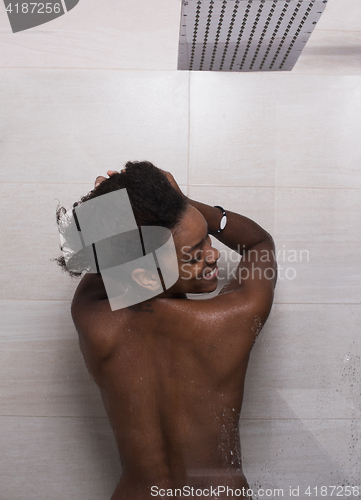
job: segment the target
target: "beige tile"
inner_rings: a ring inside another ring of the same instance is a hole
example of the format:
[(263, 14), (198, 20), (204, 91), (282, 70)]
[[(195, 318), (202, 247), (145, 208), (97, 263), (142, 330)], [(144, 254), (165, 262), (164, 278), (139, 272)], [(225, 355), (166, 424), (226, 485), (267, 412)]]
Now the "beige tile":
[(361, 296), (359, 277), (361, 267), (359, 219), (361, 197), (359, 189), (276, 189), (274, 234), (279, 260), (279, 279), (276, 295), (277, 302), (328, 303), (359, 303)]
[(48, 23), (29, 30), (13, 34), (4, 9), (1, 9), (0, 28), (0, 37), (2, 49), (0, 63), (1, 67), (36, 67), (150, 69), (177, 69), (178, 38), (180, 15), (180, 1), (156, 0), (148, 3), (141, 0), (132, 0), (132, 2), (106, 2), (100, 3), (95, 0), (81, 1), (71, 12)]
[(273, 109), (274, 119), (276, 158), (276, 187), (361, 187), (361, 177), (360, 168), (361, 148), (358, 131), (361, 127), (361, 76), (334, 76), (288, 75), (281, 81), (278, 76), (273, 78), (273, 86), (278, 79), (280, 88), (274, 90), (275, 107)]
[[(359, 250), (359, 243), (352, 242), (328, 243), (317, 243), (306, 239), (302, 243), (285, 240), (276, 239), (277, 252), (279, 256), (278, 267), (278, 282), (276, 290), (276, 301), (280, 303), (310, 303), (359, 304), (361, 296), (359, 273), (361, 266), (361, 258)], [(284, 248), (286, 255), (284, 260), (283, 253)]]
[(106, 417), (98, 389), (88, 373), (79, 348), (77, 334), (70, 316), (70, 303), (49, 301), (0, 301), (0, 315), (2, 327), (0, 339), (0, 373), (1, 415), (32, 416)]
[(361, 309), (360, 305), (275, 304), (269, 319), (252, 350), (247, 376), (242, 417), (248, 419), (293, 419), (297, 420), (338, 418), (359, 419), (361, 410), (359, 396), (361, 389), (359, 373), (361, 368), (361, 343), (358, 332), (361, 316)]
[(192, 73), (190, 92), (190, 184), (222, 186), (292, 187), (361, 187), (361, 176), (359, 167), (361, 151), (357, 133), (361, 126), (360, 76), (269, 74), (206, 74)]
[(353, 243), (360, 242), (361, 237), (359, 219), (359, 215), (361, 208), (361, 189), (315, 189), (286, 188), (275, 190), (275, 235), (280, 240), (297, 242), (312, 241), (318, 243)]
[[(259, 500), (266, 497), (266, 490), (272, 490), (268, 492), (269, 498), (299, 498), (303, 500), (316, 497), (317, 486), (317, 497), (321, 496), (320, 487), (334, 485), (341, 487), (338, 491), (346, 498), (345, 491), (342, 486), (350, 484), (355, 486), (359, 484), (360, 470), (360, 450), (350, 453), (350, 448), (357, 443), (355, 439), (360, 432), (360, 422), (343, 419), (335, 420), (286, 420), (242, 420), (241, 425), (243, 462), (246, 476), (255, 493), (253, 498)], [(327, 489), (325, 498), (331, 498), (331, 490)], [(358, 498), (356, 489), (356, 495), (348, 498)], [(312, 496), (307, 493), (307, 487), (312, 487), (308, 491)], [(291, 485), (293, 494), (289, 494)]]
[(50, 417), (54, 416), (87, 417), (106, 417), (99, 391), (87, 372), (78, 344), (77, 340), (60, 340), (56, 341), (24, 341), (13, 344), (9, 341), (0, 343), (0, 351), (1, 365), (0, 374), (1, 415)]
[(225, 186), (273, 186), (275, 170), (275, 145), (272, 87), (268, 74), (204, 73), (193, 72), (191, 76), (190, 85), (190, 184)]
[(0, 156), (1, 163), (5, 166), (8, 177), (13, 182), (77, 183), (92, 182), (97, 175), (104, 174), (109, 169), (118, 169), (128, 160), (149, 160), (165, 170), (172, 171), (180, 184), (187, 184), (188, 134), (188, 74), (177, 72), (151, 71), (43, 70), (15, 70), (1, 69), (0, 98), (2, 111), (1, 132), (3, 141)]
[(0, 322), (2, 326), (0, 332), (0, 344), (3, 349), (22, 349), (18, 347), (23, 343), (34, 343), (34, 346), (41, 345), (36, 342), (49, 342), (49, 346), (55, 341), (77, 341), (77, 334), (71, 317), (70, 308), (71, 304), (70, 301), (52, 301), (16, 300), (0, 300)]
[(44, 500), (65, 498), (71, 500), (85, 498), (89, 500), (110, 499), (119, 478), (121, 470), (113, 437), (107, 419), (51, 418), (12, 417), (0, 417), (1, 437), (1, 455), (0, 459), (1, 477), (1, 494), (3, 499), (22, 500)]
[[(361, 75), (361, 53), (360, 49), (361, 33), (361, 27), (359, 31), (351, 31), (321, 30), (315, 29), (292, 71), (292, 75), (302, 74), (325, 75)], [(354, 6), (357, 3), (353, 2)]]
[[(337, 421), (328, 420), (322, 421), (318, 420), (312, 421), (304, 421), (304, 424), (317, 440), (318, 444), (322, 447), (338, 468), (348, 480), (346, 484), (360, 486), (361, 468), (361, 449), (360, 445), (361, 433), (361, 418), (347, 420), (341, 419)], [(352, 496), (358, 497), (355, 489)]]
[(326, 8), (323, 13), (318, 24), (317, 25), (316, 30), (331, 30), (354, 31), (361, 31), (361, 7), (360, 3), (353, 0), (328, 0)]

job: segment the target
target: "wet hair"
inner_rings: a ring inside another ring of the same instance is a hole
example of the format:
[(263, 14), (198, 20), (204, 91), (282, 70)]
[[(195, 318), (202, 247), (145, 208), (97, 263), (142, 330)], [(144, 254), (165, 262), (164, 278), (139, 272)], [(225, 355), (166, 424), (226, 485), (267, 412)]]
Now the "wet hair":
[[(163, 172), (151, 163), (146, 161), (140, 162), (139, 161), (126, 163), (124, 172), (115, 174), (101, 183), (89, 193), (73, 205), (75, 206), (110, 192), (126, 188), (136, 221), (138, 226), (162, 226), (171, 230), (175, 228), (180, 221), (187, 207), (186, 199), (172, 186)], [(79, 276), (83, 273), (71, 271), (67, 268), (63, 255), (55, 260), (62, 269), (72, 276)], [(66, 216), (66, 209), (61, 206), (57, 208), (56, 215), (57, 224), (61, 229), (61, 224)]]

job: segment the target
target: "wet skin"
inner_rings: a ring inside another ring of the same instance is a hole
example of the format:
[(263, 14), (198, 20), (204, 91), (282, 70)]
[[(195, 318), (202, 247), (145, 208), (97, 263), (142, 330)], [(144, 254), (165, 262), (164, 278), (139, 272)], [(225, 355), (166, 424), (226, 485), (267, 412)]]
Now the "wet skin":
[[(230, 281), (217, 296), (204, 300), (188, 300), (185, 294), (215, 291), (218, 282), (217, 271), (218, 251), (212, 247), (207, 230), (219, 227), (220, 210), (189, 200), (190, 204), (174, 234), (180, 273), (177, 283), (166, 292), (149, 301), (121, 310), (111, 311), (101, 277), (87, 274), (82, 280), (73, 299), (72, 314), (79, 336), (81, 349), (88, 369), (98, 386), (115, 435), (122, 467), (122, 476), (111, 500), (146, 500), (157, 497), (151, 496), (151, 487), (170, 489), (186, 486), (203, 489), (212, 486), (225, 485), (235, 489), (249, 487), (242, 471), (239, 426), (245, 376), (250, 352), (257, 336), (268, 316), (272, 303), (275, 280), (260, 278)], [(241, 244), (250, 249), (273, 250), (272, 240), (258, 225), (239, 215), (228, 212), (227, 228), (217, 237), (232, 249)], [(240, 269), (251, 265), (251, 260), (242, 259)], [(261, 267), (275, 266), (271, 258), (267, 263), (256, 263)]]

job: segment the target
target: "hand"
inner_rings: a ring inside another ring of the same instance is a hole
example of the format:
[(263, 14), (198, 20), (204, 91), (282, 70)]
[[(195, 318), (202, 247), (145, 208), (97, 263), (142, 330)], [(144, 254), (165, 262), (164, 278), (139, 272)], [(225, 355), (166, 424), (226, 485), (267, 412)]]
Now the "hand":
[[(164, 174), (174, 189), (178, 192), (183, 196), (185, 196), (182, 192), (179, 186), (171, 173), (160, 169)], [(98, 176), (95, 181), (95, 188), (102, 182), (107, 178), (103, 176)], [(107, 174), (109, 178), (113, 175), (114, 175), (120, 172), (117, 171), (109, 170), (108, 169)], [(121, 172), (125, 172), (125, 169), (122, 169)]]
[[(95, 188), (102, 182), (107, 179), (103, 176), (98, 176), (95, 180)], [(119, 172), (111, 170), (107, 171), (107, 173), (109, 178), (113, 175), (119, 173)], [(125, 169), (121, 171), (124, 172), (125, 170)]]
[(185, 197), (176, 181), (171, 173), (160, 169), (164, 174), (167, 178), (170, 183), (175, 190)]

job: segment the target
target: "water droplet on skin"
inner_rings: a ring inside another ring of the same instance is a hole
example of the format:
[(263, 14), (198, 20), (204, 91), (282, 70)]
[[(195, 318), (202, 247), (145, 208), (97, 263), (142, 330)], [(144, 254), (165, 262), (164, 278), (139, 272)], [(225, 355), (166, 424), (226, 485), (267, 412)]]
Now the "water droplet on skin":
[(344, 361), (345, 363), (349, 361), (350, 360), (350, 356), (348, 355), (347, 354), (344, 358)]

